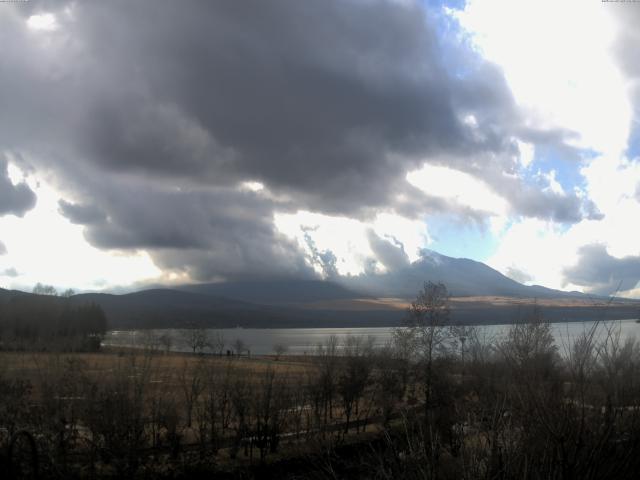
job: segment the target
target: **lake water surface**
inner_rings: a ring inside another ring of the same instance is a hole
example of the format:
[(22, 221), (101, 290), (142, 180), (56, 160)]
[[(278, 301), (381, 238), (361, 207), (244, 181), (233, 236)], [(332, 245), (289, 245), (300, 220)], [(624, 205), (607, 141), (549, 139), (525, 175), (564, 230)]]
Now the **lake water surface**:
[[(393, 327), (379, 327), (377, 328), (306, 328), (272, 329), (235, 328), (229, 329), (209, 329), (208, 334), (213, 335), (218, 333), (222, 335), (226, 344), (224, 350), (231, 349), (236, 340), (242, 341), (251, 354), (262, 355), (273, 354), (275, 345), (281, 344), (287, 347), (287, 354), (294, 355), (313, 354), (318, 344), (325, 343), (330, 336), (335, 335), (342, 341), (349, 335), (372, 337), (375, 345), (382, 346), (391, 339)], [(185, 338), (185, 331), (180, 329), (166, 329), (164, 330), (127, 330), (109, 331), (102, 342), (106, 346), (115, 346), (144, 348), (158, 343), (157, 339), (164, 334), (171, 336), (171, 351), (188, 352), (190, 348)], [(584, 322), (552, 323), (551, 326), (554, 337), (561, 353), (575, 338), (594, 326), (594, 321)], [(608, 328), (618, 332), (623, 341), (630, 336), (640, 338), (640, 324), (634, 319), (624, 320), (599, 322), (596, 326), (597, 336), (604, 337)], [(510, 327), (509, 325), (489, 325), (477, 327), (481, 338), (499, 338), (504, 336)]]

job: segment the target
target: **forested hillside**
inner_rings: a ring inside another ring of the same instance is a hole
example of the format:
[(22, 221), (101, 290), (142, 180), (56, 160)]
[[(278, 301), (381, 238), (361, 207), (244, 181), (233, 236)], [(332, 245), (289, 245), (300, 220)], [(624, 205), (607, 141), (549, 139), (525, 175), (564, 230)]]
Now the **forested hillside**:
[(52, 349), (95, 350), (99, 348), (100, 336), (107, 330), (107, 319), (101, 307), (94, 303), (76, 303), (69, 298), (46, 295), (25, 294), (21, 292), (11, 292), (3, 291), (0, 301), (0, 346), (4, 349), (13, 349), (34, 348), (48, 350)]

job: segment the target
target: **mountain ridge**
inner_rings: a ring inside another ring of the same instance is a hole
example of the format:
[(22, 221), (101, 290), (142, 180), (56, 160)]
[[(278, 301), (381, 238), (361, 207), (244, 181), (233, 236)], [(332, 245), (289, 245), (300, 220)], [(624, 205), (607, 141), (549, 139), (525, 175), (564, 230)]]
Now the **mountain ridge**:
[(444, 283), (452, 296), (488, 296), (495, 295), (502, 296), (554, 298), (567, 297), (586, 297), (582, 292), (567, 292), (537, 285), (530, 286), (519, 283), (485, 264), (468, 258), (457, 258), (445, 256), (434, 251), (425, 249), (420, 259), (401, 269), (391, 272), (374, 275), (366, 275), (344, 278), (343, 284), (351, 288), (364, 290), (376, 295), (394, 296), (402, 298), (413, 298), (422, 287), (425, 281), (440, 282)]
[[(467, 323), (506, 323), (518, 319), (523, 305), (533, 304), (534, 299), (546, 299), (546, 311), (552, 321), (587, 319), (606, 313), (607, 318), (630, 318), (640, 301), (622, 299), (607, 311), (594, 307), (591, 296), (578, 292), (566, 292), (537, 285), (527, 286), (509, 278), (481, 262), (463, 258), (454, 258), (426, 250), (421, 259), (402, 269), (392, 272), (324, 280), (276, 279), (194, 284), (166, 287), (158, 286), (122, 294), (100, 292), (75, 294), (68, 299), (72, 304), (95, 303), (102, 307), (109, 321), (109, 328), (175, 328), (201, 326), (226, 328), (238, 326), (266, 328), (297, 327), (328, 327), (389, 326), (401, 324), (406, 312), (401, 303), (379, 302), (380, 297), (396, 297), (406, 301), (414, 299), (426, 281), (443, 282), (454, 298), (468, 298), (469, 301), (453, 302), (452, 314), (455, 321)], [(25, 292), (0, 289), (0, 304), (18, 295), (34, 295)], [(496, 302), (496, 297), (508, 300)], [(567, 302), (553, 302), (564, 298)]]

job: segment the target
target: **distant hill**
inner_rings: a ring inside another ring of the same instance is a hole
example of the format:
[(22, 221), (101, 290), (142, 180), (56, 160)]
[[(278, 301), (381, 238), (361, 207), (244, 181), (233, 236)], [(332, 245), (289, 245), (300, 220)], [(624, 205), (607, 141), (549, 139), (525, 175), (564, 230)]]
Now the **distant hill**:
[(12, 291), (0, 289), (0, 348), (5, 348), (68, 349), (80, 351), (93, 351), (99, 348), (99, 338), (95, 336), (102, 334), (108, 329), (108, 322), (105, 314), (99, 306), (91, 302), (74, 303), (72, 298), (47, 295), (38, 295), (12, 290)]
[[(75, 295), (69, 300), (75, 304), (95, 303), (103, 308), (111, 329), (126, 328), (151, 328), (203, 326), (212, 327), (354, 327), (399, 325), (404, 317), (407, 301), (415, 298), (425, 281), (443, 282), (453, 296), (461, 299), (451, 305), (453, 320), (466, 323), (507, 323), (518, 319), (535, 298), (539, 300), (546, 317), (553, 321), (572, 320), (637, 318), (640, 302), (623, 299), (605, 308), (601, 307), (604, 299), (595, 299), (578, 292), (566, 292), (538, 286), (526, 286), (511, 279), (482, 263), (462, 258), (454, 258), (425, 250), (421, 259), (401, 270), (386, 274), (342, 277), (335, 281), (279, 279), (183, 285), (170, 288), (155, 288), (127, 294), (87, 293)], [(33, 294), (0, 289), (0, 305), (16, 295), (28, 296)], [(593, 305), (594, 299), (601, 302), (599, 307)]]
[(180, 286), (175, 288), (184, 291), (229, 298), (246, 302), (270, 305), (295, 304), (320, 301), (365, 298), (369, 295), (349, 289), (335, 282), (318, 280), (287, 280), (275, 279), (266, 281), (251, 281), (198, 284)]
[(426, 281), (444, 282), (452, 296), (499, 296), (529, 298), (550, 298), (577, 297), (586, 298), (581, 292), (567, 292), (539, 286), (526, 286), (507, 277), (483, 263), (464, 258), (452, 258), (430, 250), (423, 250), (423, 258), (402, 269), (389, 273), (377, 275), (363, 275), (351, 277), (343, 277), (342, 282), (347, 288), (367, 292), (371, 295), (404, 298), (414, 298)]
[[(79, 294), (67, 299), (50, 299), (56, 302), (67, 301), (77, 306), (94, 303), (101, 307), (106, 316), (109, 329), (180, 328), (198, 327), (221, 328), (232, 328), (238, 326), (249, 328), (344, 327), (396, 326), (401, 324), (406, 312), (400, 303), (395, 309), (387, 303), (379, 303), (376, 299), (332, 300), (283, 305), (260, 305), (216, 296), (169, 289), (154, 289), (123, 295), (96, 293)], [(477, 296), (472, 301), (452, 302), (452, 317), (454, 321), (472, 324), (508, 323), (522, 318), (532, 304), (532, 299), (513, 302), (495, 302), (496, 297)], [(556, 304), (542, 305), (542, 312), (550, 321), (637, 318), (639, 302), (631, 301), (618, 302), (607, 308), (595, 307), (586, 299), (579, 299), (569, 305)], [(34, 303), (40, 303), (36, 295), (0, 289), (0, 306), (12, 297), (20, 296), (23, 302), (34, 297)]]
[(332, 281), (312, 280), (285, 280), (279, 279), (258, 281), (228, 282), (186, 285), (174, 287), (179, 290), (234, 299), (252, 303), (274, 305), (290, 305), (303, 303), (383, 297), (414, 298), (426, 281), (444, 282), (452, 296), (499, 296), (523, 298), (587, 298), (583, 293), (561, 291), (539, 286), (527, 286), (509, 278), (483, 263), (464, 258), (453, 258), (425, 249), (422, 258), (403, 269), (388, 273), (376, 275), (372, 274), (340, 277)]
[(29, 295), (26, 293), (21, 291), (15, 290), (11, 290), (1, 289), (0, 287), (0, 302), (4, 302), (16, 296)]
[(133, 326), (137, 328), (188, 327), (198, 325), (229, 327), (238, 325), (242, 321), (248, 318), (256, 318), (260, 314), (269, 315), (266, 311), (259, 306), (221, 297), (171, 289), (152, 289), (121, 295), (98, 293), (77, 294), (73, 298), (73, 302), (94, 302), (100, 305), (106, 313), (112, 328), (129, 328)]
[[(126, 328), (186, 328), (195, 326), (229, 328), (238, 326), (262, 328), (274, 327), (325, 326), (350, 326), (387, 325), (399, 321), (402, 315), (400, 311), (370, 311), (353, 313), (326, 309), (307, 310), (285, 305), (271, 305), (252, 303), (205, 293), (199, 293), (174, 289), (156, 289), (120, 295), (100, 293), (79, 294), (72, 297), (73, 302), (84, 303), (93, 302), (101, 306), (107, 316), (111, 329)], [(341, 292), (344, 297), (344, 289), (320, 285), (319, 289), (324, 298), (330, 298), (329, 291)], [(251, 297), (250, 282), (246, 282), (238, 292), (244, 292), (247, 298)], [(284, 294), (277, 298), (289, 301), (296, 297)], [(239, 284), (235, 284), (227, 290), (234, 293)], [(265, 291), (261, 291), (252, 298), (259, 298)], [(203, 285), (201, 291), (209, 291), (207, 285)], [(308, 293), (307, 299), (317, 298)], [(197, 290), (193, 285), (184, 288)], [(258, 288), (263, 282), (255, 282)], [(223, 290), (211, 289), (217, 292)]]

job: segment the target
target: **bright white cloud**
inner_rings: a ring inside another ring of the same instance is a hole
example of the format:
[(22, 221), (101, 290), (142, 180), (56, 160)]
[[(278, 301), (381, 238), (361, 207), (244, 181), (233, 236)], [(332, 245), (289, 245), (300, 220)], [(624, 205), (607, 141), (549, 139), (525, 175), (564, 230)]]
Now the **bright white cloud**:
[(377, 216), (373, 223), (373, 228), (376, 234), (382, 238), (394, 240), (402, 243), (405, 252), (410, 262), (417, 261), (420, 257), (420, 251), (432, 241), (428, 234), (426, 226), (423, 222), (416, 220), (412, 220), (396, 215), (386, 213), (382, 213)]
[(624, 157), (602, 156), (593, 160), (580, 171), (586, 180), (589, 196), (602, 211), (612, 214), (619, 210), (621, 203), (634, 198), (638, 193), (637, 188), (640, 181), (640, 164), (634, 161), (630, 161)]
[[(84, 239), (81, 226), (72, 224), (58, 213), (58, 205), (59, 195), (45, 183), (32, 178), (27, 181), (38, 197), (37, 205), (22, 218), (7, 216), (0, 218), (0, 233), (8, 253), (0, 257), (0, 272), (17, 271), (19, 276), (0, 275), (0, 288), (29, 288), (37, 282), (49, 284), (64, 288), (71, 287), (77, 289), (99, 289), (122, 285), (126, 285), (139, 281), (154, 279), (161, 275), (161, 271), (155, 266), (146, 252), (126, 253), (102, 251), (91, 246)], [(15, 166), (10, 165), (9, 172), (15, 180), (22, 180), (22, 174)]]
[(535, 155), (535, 146), (532, 144), (520, 141), (517, 142), (520, 154), (519, 158), (521, 165), (525, 168), (529, 167), (533, 160)]
[(511, 267), (516, 267), (533, 277), (532, 282), (554, 288), (582, 289), (573, 285), (565, 283), (563, 269), (575, 265), (578, 259), (577, 253), (581, 246), (596, 244), (603, 244), (610, 255), (616, 258), (640, 255), (640, 229), (637, 228), (636, 219), (640, 218), (640, 203), (637, 197), (637, 189), (640, 178), (640, 165), (625, 159), (617, 159), (603, 156), (593, 160), (582, 171), (586, 181), (585, 191), (604, 215), (602, 220), (586, 220), (566, 228), (537, 220), (527, 219), (513, 225), (502, 234), (496, 254), (486, 263), (504, 273)]
[[(561, 226), (535, 219), (523, 219), (512, 224), (497, 221), (505, 217), (497, 217), (492, 223), (492, 231), (499, 239), (497, 251), (486, 263), (506, 274), (511, 268), (523, 271), (532, 278), (531, 282), (554, 288), (577, 288), (566, 282), (562, 271), (577, 261), (579, 247), (595, 243), (605, 245), (609, 253), (617, 258), (640, 254), (640, 230), (635, 227), (633, 219), (640, 218), (637, 187), (640, 176), (640, 166), (623, 158), (631, 126), (632, 110), (627, 84), (614, 59), (611, 48), (616, 35), (615, 25), (600, 2), (542, 0), (534, 2), (526, 0), (468, 0), (463, 11), (451, 11), (468, 34), (481, 55), (501, 66), (514, 96), (532, 127), (563, 127), (580, 135), (573, 144), (600, 152), (600, 156), (590, 161), (581, 171), (586, 183), (576, 194), (588, 197), (605, 216), (602, 221), (588, 220), (569, 226)], [(522, 168), (530, 168), (535, 152), (535, 146), (518, 142)], [(564, 191), (553, 169), (543, 174), (548, 191), (562, 195)]]
[[(294, 214), (275, 214), (275, 223), (280, 232), (293, 239), (307, 252), (310, 261), (313, 262), (313, 253), (307, 238), (311, 239), (316, 249), (321, 252), (330, 251), (336, 256), (338, 273), (342, 275), (357, 275), (364, 272), (369, 267), (371, 259), (377, 259), (369, 243), (368, 233), (371, 229), (380, 237), (395, 245), (400, 242), (410, 262), (419, 259), (419, 251), (431, 242), (424, 223), (387, 213), (380, 214), (370, 223), (344, 217), (338, 217), (304, 211), (300, 211)], [(321, 266), (316, 263), (313, 267), (322, 274)], [(376, 271), (383, 271), (384, 267), (378, 263)]]
[(240, 190), (244, 190), (248, 191), (257, 192), (264, 190), (264, 186), (265, 185), (260, 182), (254, 181), (245, 181), (240, 184)]
[(566, 0), (559, 2), (555, 0), (469, 0), (462, 11), (451, 11), (471, 37), (474, 44), (485, 58), (500, 65), (517, 102), (528, 111), (529, 122), (534, 126), (563, 127), (577, 132), (581, 136), (575, 144), (604, 152), (618, 154), (625, 148), (630, 126), (632, 111), (624, 79), (612, 57), (610, 48), (615, 36), (615, 25), (600, 2), (586, 2), (582, 0)]
[(458, 203), (458, 204), (497, 215), (506, 215), (508, 208), (508, 203), (501, 197), (495, 193), (482, 181), (466, 173), (445, 167), (427, 165), (419, 170), (413, 171), (407, 174), (407, 179), (411, 184), (432, 196), (440, 197)]
[(300, 211), (294, 214), (275, 214), (275, 224), (280, 232), (293, 239), (306, 251), (309, 259), (318, 273), (322, 273), (322, 268), (314, 261), (312, 249), (304, 234), (309, 235), (318, 251), (331, 251), (337, 258), (336, 268), (341, 275), (356, 275), (362, 273), (365, 267), (367, 258), (371, 258), (373, 255), (366, 237), (366, 231), (363, 224), (356, 220), (343, 217), (334, 217), (306, 211)]
[(605, 218), (601, 222), (579, 225), (575, 227), (576, 234), (607, 245), (609, 253), (617, 258), (632, 255), (640, 255), (640, 231), (637, 227), (637, 221), (640, 217), (640, 205), (637, 188), (640, 183), (640, 164), (631, 162), (624, 158), (618, 159), (599, 157), (581, 171), (587, 181), (587, 193), (601, 211), (605, 214)]
[[(7, 166), (7, 173), (9, 178), (11, 182), (15, 185), (25, 180), (26, 180), (23, 172), (12, 163), (9, 162)], [(9, 153), (8, 158), (12, 158)]]
[(31, 15), (27, 20), (27, 24), (30, 29), (38, 31), (52, 31), (57, 30), (59, 26), (56, 19), (55, 15), (51, 13), (40, 13), (42, 14)]
[(535, 219), (525, 219), (509, 227), (501, 237), (497, 251), (486, 263), (490, 266), (506, 274), (512, 268), (522, 271), (532, 278), (529, 284), (540, 284), (552, 288), (563, 288), (563, 279), (562, 270), (564, 266), (575, 262), (577, 255), (574, 247), (563, 240), (562, 230), (553, 223)]
[(543, 191), (548, 191), (560, 195), (564, 195), (565, 192), (561, 185), (558, 181), (556, 177), (557, 174), (555, 170), (551, 170), (551, 171), (545, 174), (541, 174), (547, 182), (548, 186)]

